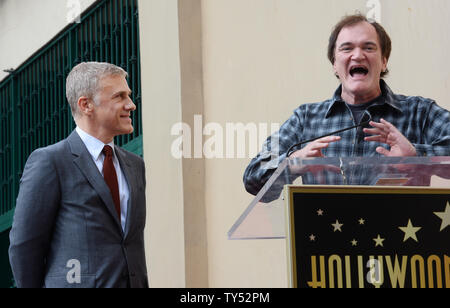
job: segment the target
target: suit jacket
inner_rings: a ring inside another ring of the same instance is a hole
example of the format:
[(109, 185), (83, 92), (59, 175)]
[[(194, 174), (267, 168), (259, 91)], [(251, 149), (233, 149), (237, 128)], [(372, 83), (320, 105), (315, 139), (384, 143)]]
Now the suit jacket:
[(30, 156), (26, 164), (21, 181), (12, 228), (10, 232), (10, 246), (9, 253), (12, 270), (18, 287), (89, 287), (148, 287), (147, 271), (144, 248), (144, 229), (146, 217), (145, 184), (145, 166), (141, 158), (116, 146), (115, 151), (122, 170), (128, 182), (130, 193), (126, 226), (123, 232), (110, 191), (79, 135), (74, 131), (68, 138), (54, 145), (34, 151)]

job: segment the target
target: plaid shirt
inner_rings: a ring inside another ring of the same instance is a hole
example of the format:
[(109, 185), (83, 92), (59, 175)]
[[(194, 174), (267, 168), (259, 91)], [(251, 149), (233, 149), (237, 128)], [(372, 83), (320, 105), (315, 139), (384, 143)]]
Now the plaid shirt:
[[(295, 110), (293, 115), (281, 126), (280, 130), (267, 139), (261, 152), (251, 161), (244, 174), (244, 181), (247, 191), (253, 194), (258, 193), (279, 165), (286, 157), (288, 149), (294, 144), (327, 134), (331, 132), (356, 125), (350, 109), (341, 97), (342, 86), (340, 86), (331, 99), (323, 102), (302, 105)], [(450, 112), (438, 106), (435, 101), (421, 97), (397, 95), (396, 96), (382, 79), (380, 83), (382, 94), (368, 107), (367, 111), (371, 116), (373, 121), (378, 122), (382, 118), (393, 124), (414, 146), (419, 156), (450, 156)], [(386, 144), (364, 141), (365, 135), (361, 126), (357, 129), (352, 129), (339, 134), (342, 139), (338, 142), (330, 143), (329, 147), (321, 151), (325, 157), (341, 157), (382, 156), (375, 151), (378, 146), (389, 148)], [(369, 115), (365, 114), (360, 123), (369, 120)], [(337, 184), (331, 180), (330, 184)]]

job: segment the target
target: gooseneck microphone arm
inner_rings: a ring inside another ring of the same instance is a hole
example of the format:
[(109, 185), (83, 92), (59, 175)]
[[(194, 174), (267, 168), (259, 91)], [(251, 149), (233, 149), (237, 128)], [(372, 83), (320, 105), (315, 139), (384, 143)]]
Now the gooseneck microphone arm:
[(369, 115), (369, 120), (366, 121), (354, 126), (346, 128), (336, 131), (332, 132), (322, 136), (313, 138), (308, 140), (297, 143), (290, 147), (287, 152), (287, 159), (294, 151), (294, 149), (304, 144), (306, 144), (322, 138), (330, 136), (349, 130), (363, 126), (364, 126), (370, 122), (372, 120), (370, 114)]

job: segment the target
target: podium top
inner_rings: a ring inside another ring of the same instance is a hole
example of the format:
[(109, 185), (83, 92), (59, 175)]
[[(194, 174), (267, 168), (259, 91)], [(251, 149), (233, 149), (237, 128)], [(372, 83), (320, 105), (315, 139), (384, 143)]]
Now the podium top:
[(352, 185), (383, 186), (414, 186), (438, 188), (450, 188), (450, 157), (351, 157), (347, 158), (326, 158), (286, 159), (274, 170), (272, 175), (247, 208), (234, 224), (228, 233), (229, 239), (262, 239), (285, 238), (285, 206), (282, 192), (285, 185)]

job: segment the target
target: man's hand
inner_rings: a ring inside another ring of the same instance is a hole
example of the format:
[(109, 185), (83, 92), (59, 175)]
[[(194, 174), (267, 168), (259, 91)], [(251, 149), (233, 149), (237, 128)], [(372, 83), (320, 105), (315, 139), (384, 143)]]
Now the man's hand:
[(393, 125), (387, 121), (381, 118), (380, 123), (377, 123), (372, 121), (368, 124), (375, 128), (368, 128), (364, 129), (364, 132), (375, 136), (365, 137), (364, 141), (373, 141), (382, 143), (386, 144), (390, 146), (390, 151), (382, 147), (377, 147), (376, 151), (384, 156), (397, 157), (416, 156), (417, 153), (414, 147), (404, 135)]
[[(314, 141), (308, 144), (302, 149), (291, 154), (288, 158), (297, 158), (320, 157), (325, 157), (322, 152), (322, 149), (327, 148), (330, 143), (340, 141), (342, 137), (336, 136), (329, 136)], [(297, 166), (291, 166), (291, 171), (298, 174), (313, 173), (311, 174), (316, 175), (324, 171), (328, 171), (336, 173), (340, 173), (342, 171), (339, 167), (331, 165), (306, 165), (301, 167)]]
[(321, 150), (328, 147), (330, 143), (335, 142), (341, 140), (341, 137), (337, 136), (329, 136), (314, 141), (310, 143), (302, 149), (293, 153), (288, 157), (291, 158), (295, 158), (300, 157), (298, 158), (317, 157), (324, 157), (323, 152), (322, 154)]

